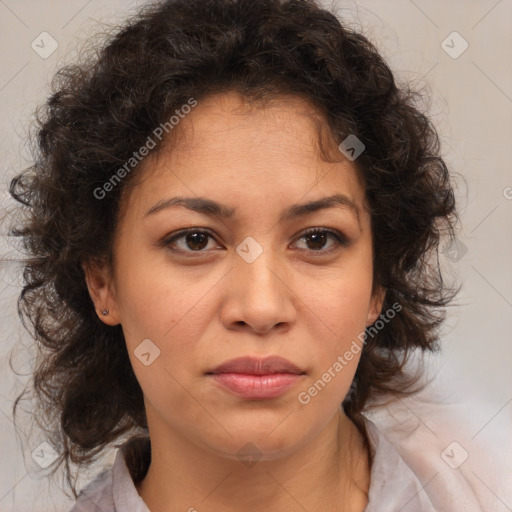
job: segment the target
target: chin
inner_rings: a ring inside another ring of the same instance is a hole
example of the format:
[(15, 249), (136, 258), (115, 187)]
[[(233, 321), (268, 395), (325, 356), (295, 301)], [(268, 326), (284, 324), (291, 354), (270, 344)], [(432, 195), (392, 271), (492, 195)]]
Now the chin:
[(245, 424), (241, 423), (236, 427), (231, 426), (227, 423), (222, 423), (231, 435), (225, 434), (221, 439), (208, 437), (205, 441), (210, 448), (227, 459), (244, 461), (246, 457), (256, 460), (273, 460), (285, 457), (298, 450), (315, 436), (306, 431), (300, 432), (284, 428), (280, 430), (279, 424), (283, 422), (283, 415), (278, 422), (274, 421), (262, 424), (249, 423)]

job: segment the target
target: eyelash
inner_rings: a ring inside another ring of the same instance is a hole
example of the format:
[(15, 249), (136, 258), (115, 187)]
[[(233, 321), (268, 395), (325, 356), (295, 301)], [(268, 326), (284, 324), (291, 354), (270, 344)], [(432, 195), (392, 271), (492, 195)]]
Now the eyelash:
[[(320, 256), (328, 255), (342, 247), (346, 247), (350, 244), (348, 238), (340, 232), (331, 229), (320, 227), (314, 227), (316, 228), (311, 228), (301, 234), (297, 239), (297, 241), (309, 235), (317, 233), (325, 233), (332, 236), (336, 242), (330, 249), (324, 250), (322, 249), (318, 250), (300, 249), (303, 251), (307, 251), (313, 253), (319, 253)], [(157, 245), (164, 247), (168, 247), (178, 240), (185, 237), (189, 234), (203, 234), (215, 239), (215, 237), (212, 232), (203, 228), (188, 228), (178, 232), (169, 237), (165, 238), (160, 242)], [(205, 250), (199, 250), (195, 251), (191, 250), (171, 249), (173, 252), (188, 253), (193, 253), (189, 257), (196, 257), (194, 254), (200, 255), (206, 252)]]

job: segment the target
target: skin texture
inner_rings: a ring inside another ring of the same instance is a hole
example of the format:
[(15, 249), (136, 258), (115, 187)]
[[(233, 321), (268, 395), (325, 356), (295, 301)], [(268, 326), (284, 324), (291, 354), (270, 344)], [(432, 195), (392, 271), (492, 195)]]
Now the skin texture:
[[(298, 402), (298, 394), (312, 386), (350, 347), (359, 334), (379, 316), (383, 299), (381, 291), (372, 296), (372, 240), (370, 216), (364, 207), (364, 189), (354, 165), (340, 154), (333, 139), (327, 143), (340, 162), (329, 164), (320, 158), (315, 120), (323, 121), (310, 104), (298, 97), (279, 97), (262, 107), (249, 106), (239, 94), (230, 91), (202, 100), (180, 124), (176, 147), (144, 160), (140, 179), (123, 198), (114, 247), (114, 269), (104, 265), (85, 265), (87, 285), (100, 319), (109, 325), (122, 325), (133, 369), (143, 390), (153, 457), (147, 476), (137, 488), (152, 512), (195, 509), (199, 511), (264, 510), (268, 512), (303, 510), (364, 510), (369, 483), (368, 455), (359, 431), (339, 407), (350, 387), (361, 353), (357, 354), (306, 406)], [(277, 398), (266, 400), (244, 400), (219, 387), (205, 372), (234, 357), (278, 355), (288, 359), (306, 372), (294, 388)], [(206, 197), (235, 209), (234, 217), (221, 219), (177, 205), (146, 215), (158, 202), (177, 196)], [(280, 222), (281, 211), (292, 205), (336, 194), (345, 194), (357, 204), (358, 216), (349, 207), (332, 207)], [(196, 240), (184, 237), (166, 246), (158, 243), (184, 227), (211, 231), (213, 237)], [(146, 367), (133, 352), (147, 338), (160, 349), (160, 355)], [(264, 251), (250, 264), (235, 249), (250, 235)], [(348, 246), (339, 245), (331, 234), (321, 238), (302, 237), (305, 230), (317, 227), (339, 231), (348, 238)], [(249, 468), (236, 455), (248, 442), (257, 447), (261, 459)], [(99, 313), (108, 307), (108, 317)]]

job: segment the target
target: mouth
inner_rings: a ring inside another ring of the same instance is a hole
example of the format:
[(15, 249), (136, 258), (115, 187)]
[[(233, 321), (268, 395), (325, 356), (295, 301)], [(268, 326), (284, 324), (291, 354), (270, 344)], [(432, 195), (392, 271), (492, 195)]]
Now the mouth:
[(277, 356), (272, 356), (263, 359), (248, 357), (237, 358), (226, 362), (206, 373), (217, 384), (227, 391), (245, 399), (260, 400), (275, 398), (283, 394), (297, 384), (306, 372), (288, 360)]
[(242, 357), (230, 360), (216, 367), (206, 374), (236, 373), (240, 374), (261, 375), (284, 374), (294, 374), (299, 375), (307, 373), (288, 360), (278, 356), (270, 356), (265, 358), (246, 357)]

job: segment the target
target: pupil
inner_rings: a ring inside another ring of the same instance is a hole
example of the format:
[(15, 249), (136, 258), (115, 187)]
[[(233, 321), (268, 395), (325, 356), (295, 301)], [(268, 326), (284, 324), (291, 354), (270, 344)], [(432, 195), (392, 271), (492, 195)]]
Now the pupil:
[[(201, 249), (207, 246), (208, 236), (202, 233), (193, 233), (188, 235), (187, 236), (187, 245), (192, 249)], [(207, 243), (201, 243), (201, 241), (202, 241)], [(199, 245), (199, 247), (196, 246)]]
[(311, 239), (312, 237), (314, 244), (316, 239), (316, 241), (317, 245), (320, 240), (322, 242), (316, 247), (314, 248), (321, 248), (324, 246), (325, 242), (326, 233), (313, 233), (309, 235), (309, 236)]

